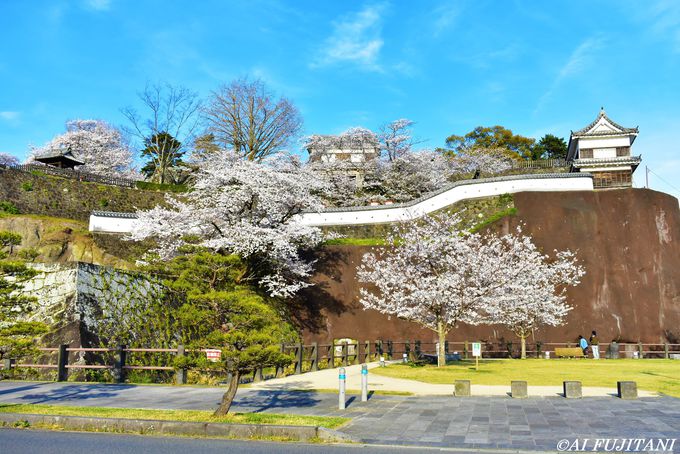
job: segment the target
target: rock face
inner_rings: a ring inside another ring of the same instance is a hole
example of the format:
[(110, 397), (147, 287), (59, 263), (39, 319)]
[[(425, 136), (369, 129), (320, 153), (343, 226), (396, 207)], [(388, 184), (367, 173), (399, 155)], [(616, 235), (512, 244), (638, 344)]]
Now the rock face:
[[(535, 243), (549, 254), (554, 250), (574, 249), (587, 272), (580, 286), (568, 289), (568, 301), (574, 308), (567, 318), (567, 325), (555, 328), (544, 328), (537, 332), (535, 339), (550, 342), (573, 342), (580, 333), (587, 337), (595, 329), (601, 342), (613, 340), (650, 343), (665, 342), (680, 343), (680, 212), (677, 199), (667, 194), (645, 189), (626, 189), (594, 192), (548, 193), (519, 193), (514, 195), (517, 215), (504, 218), (489, 227), (503, 233), (523, 224), (523, 230), (534, 238)], [(305, 341), (327, 342), (337, 338), (409, 340), (435, 341), (435, 334), (412, 323), (363, 309), (359, 303), (359, 285), (356, 279), (356, 267), (369, 247), (347, 246), (333, 246), (320, 253), (315, 280), (318, 285), (304, 291), (296, 309)], [(490, 341), (517, 340), (513, 334), (498, 326), (461, 326), (450, 333), (449, 339), (454, 341), (481, 339)]]
[(88, 232), (86, 223), (65, 219), (42, 216), (18, 215), (7, 215), (0, 218), (0, 231), (11, 231), (22, 235), (22, 242), (19, 249), (33, 249), (37, 254), (35, 262), (51, 263), (84, 262), (126, 269), (133, 268), (134, 259), (140, 257), (146, 246), (143, 244), (124, 241), (119, 237), (110, 235), (98, 235)]

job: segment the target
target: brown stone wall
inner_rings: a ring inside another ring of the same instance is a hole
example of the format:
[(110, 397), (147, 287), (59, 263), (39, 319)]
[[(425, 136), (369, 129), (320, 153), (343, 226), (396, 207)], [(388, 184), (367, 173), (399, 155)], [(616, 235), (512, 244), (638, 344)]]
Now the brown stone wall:
[[(587, 273), (579, 287), (568, 289), (568, 301), (574, 308), (563, 327), (543, 329), (536, 333), (536, 339), (551, 342), (574, 341), (579, 334), (587, 335), (595, 328), (602, 341), (680, 342), (680, 212), (677, 199), (667, 194), (645, 189), (624, 189), (595, 192), (515, 193), (516, 216), (503, 218), (491, 227), (501, 232), (507, 231), (522, 223), (525, 230), (546, 253), (559, 249), (575, 249)], [(363, 255), (370, 247), (346, 246), (331, 246), (320, 253), (316, 281), (318, 285), (304, 291), (297, 310), (305, 341), (327, 342), (334, 338), (377, 339), (434, 341), (435, 335), (415, 324), (363, 309), (359, 303), (359, 290), (355, 270)], [(462, 325), (450, 333), (449, 339), (453, 341), (480, 339), (494, 341), (502, 339), (514, 340), (513, 335), (501, 328), (490, 326), (473, 327)]]

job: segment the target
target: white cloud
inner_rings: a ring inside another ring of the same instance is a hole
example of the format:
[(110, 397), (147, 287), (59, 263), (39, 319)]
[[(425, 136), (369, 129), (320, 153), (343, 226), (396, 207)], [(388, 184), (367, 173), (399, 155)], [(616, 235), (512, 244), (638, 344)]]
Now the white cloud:
[(435, 18), (432, 24), (433, 35), (438, 36), (443, 32), (455, 25), (459, 17), (460, 17), (462, 8), (460, 4), (443, 4), (435, 9), (432, 14)]
[(85, 6), (89, 9), (99, 11), (106, 11), (110, 9), (111, 5), (111, 0), (85, 0)]
[(674, 52), (680, 52), (680, 3), (674, 0), (659, 0), (649, 4), (649, 8), (635, 9), (639, 11), (639, 17), (651, 23), (651, 30), (657, 37), (663, 41), (672, 43)]
[(561, 85), (563, 81), (576, 76), (584, 72), (590, 65), (594, 58), (595, 52), (603, 46), (603, 39), (600, 37), (591, 37), (582, 42), (570, 55), (568, 59), (558, 72), (548, 90), (539, 98), (534, 114), (540, 111), (543, 107), (550, 99), (557, 88)]
[(384, 9), (384, 4), (367, 6), (358, 12), (349, 15), (334, 23), (334, 30), (331, 36), (325, 40), (321, 55), (311, 66), (317, 67), (349, 62), (360, 66), (365, 69), (375, 71), (382, 71), (377, 61), (384, 42), (381, 36), (382, 30), (382, 16)]
[(0, 119), (10, 121), (18, 119), (20, 112), (14, 111), (0, 111)]

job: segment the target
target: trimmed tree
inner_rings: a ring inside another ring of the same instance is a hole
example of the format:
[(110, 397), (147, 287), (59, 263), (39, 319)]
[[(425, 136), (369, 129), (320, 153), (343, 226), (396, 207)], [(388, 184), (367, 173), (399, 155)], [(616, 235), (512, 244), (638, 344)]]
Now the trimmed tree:
[(248, 286), (238, 285), (235, 281), (247, 270), (244, 262), (235, 255), (217, 254), (205, 248), (188, 245), (183, 248), (183, 253), (168, 261), (159, 261), (147, 269), (162, 278), (164, 285), (168, 290), (171, 301), (182, 301), (170, 314), (173, 332), (178, 334), (180, 341), (192, 349), (211, 347), (220, 349), (222, 353), (219, 362), (210, 362), (206, 358), (184, 357), (176, 362), (177, 367), (200, 366), (204, 368), (225, 370), (230, 376), (228, 389), (224, 394), (215, 415), (223, 415), (228, 413), (242, 377), (260, 368), (285, 366), (291, 362), (291, 357), (281, 352), (280, 345), (284, 342), (295, 342), (298, 336), (277, 309), (275, 301), (259, 294)]
[(21, 293), (23, 283), (29, 280), (37, 274), (35, 270), (28, 268), (24, 262), (13, 256), (13, 249), (21, 243), (21, 236), (15, 233), (6, 231), (0, 231), (0, 359), (22, 357), (35, 352), (35, 339), (47, 331), (47, 326), (39, 322), (26, 321), (25, 317), (34, 307), (36, 298)]

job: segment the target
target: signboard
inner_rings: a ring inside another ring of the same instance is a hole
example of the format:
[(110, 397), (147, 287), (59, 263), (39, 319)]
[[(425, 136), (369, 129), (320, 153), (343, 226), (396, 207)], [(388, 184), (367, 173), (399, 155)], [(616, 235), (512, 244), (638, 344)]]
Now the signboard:
[(208, 360), (213, 362), (217, 362), (220, 360), (221, 356), (221, 350), (217, 349), (206, 349), (205, 352)]
[(473, 342), (472, 345), (472, 356), (475, 357), (481, 357), (481, 343), (479, 342)]

